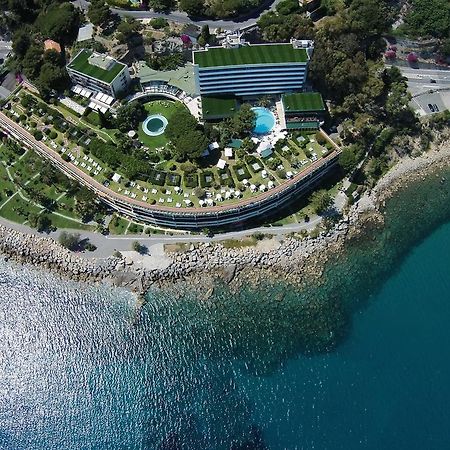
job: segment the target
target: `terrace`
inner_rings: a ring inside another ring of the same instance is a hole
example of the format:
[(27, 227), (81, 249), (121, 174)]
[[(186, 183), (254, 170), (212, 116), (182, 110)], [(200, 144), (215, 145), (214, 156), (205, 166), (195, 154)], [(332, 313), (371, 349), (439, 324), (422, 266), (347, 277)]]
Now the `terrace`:
[[(320, 133), (294, 133), (278, 141), (274, 147), (274, 152), (269, 158), (261, 158), (256, 152), (257, 145), (250, 146), (242, 142), (233, 142), (234, 151), (217, 148), (209, 155), (200, 161), (200, 167), (191, 173), (183, 172), (181, 164), (167, 158), (167, 152), (149, 149), (145, 150), (151, 158), (144, 163), (151, 166), (151, 170), (142, 179), (130, 180), (123, 176), (119, 168), (112, 168), (89, 153), (88, 141), (97, 135), (106, 141), (111, 140), (105, 130), (76, 121), (75, 116), (60, 108), (56, 110), (45, 105), (36, 97), (32, 96), (33, 100), (26, 111), (20, 101), (24, 94), (23, 89), (11, 103), (7, 114), (18, 121), (32, 133), (41, 132), (44, 143), (94, 180), (117, 193), (142, 202), (176, 208), (184, 208), (236, 203), (244, 199), (249, 199), (286, 182), (332, 151), (331, 144), (319, 138)], [(227, 163), (222, 168), (214, 166), (220, 158)], [(114, 172), (122, 176), (112, 178)], [(197, 188), (202, 190), (201, 196)]]

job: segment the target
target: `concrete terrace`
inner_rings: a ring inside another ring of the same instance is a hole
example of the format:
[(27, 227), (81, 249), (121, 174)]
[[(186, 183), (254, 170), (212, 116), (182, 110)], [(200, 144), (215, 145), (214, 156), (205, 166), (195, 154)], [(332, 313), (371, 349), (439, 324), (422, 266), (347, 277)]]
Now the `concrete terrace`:
[(210, 47), (208, 50), (194, 51), (194, 63), (198, 65), (202, 68), (226, 66), (253, 65), (263, 64), (304, 63), (308, 61), (308, 56), (307, 52), (304, 48), (294, 49), (291, 43), (284, 44), (265, 44), (247, 45), (237, 48)]

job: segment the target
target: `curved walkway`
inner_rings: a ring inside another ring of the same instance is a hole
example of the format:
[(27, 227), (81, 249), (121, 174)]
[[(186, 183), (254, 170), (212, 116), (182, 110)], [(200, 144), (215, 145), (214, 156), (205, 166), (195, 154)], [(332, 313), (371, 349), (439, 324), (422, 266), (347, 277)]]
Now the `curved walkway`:
[[(237, 18), (228, 20), (207, 20), (191, 18), (184, 12), (176, 11), (165, 14), (152, 11), (143, 11), (116, 9), (112, 7), (111, 11), (122, 17), (132, 17), (138, 19), (148, 19), (162, 17), (168, 20), (182, 24), (195, 24), (201, 27), (207, 25), (211, 28), (220, 28), (226, 30), (234, 30), (248, 28), (254, 26), (261, 16), (265, 13), (276, 8), (276, 6), (283, 0), (266, 0), (260, 8), (256, 12), (245, 15), (241, 18)], [(89, 2), (85, 0), (76, 0), (72, 3), (83, 10), (87, 10), (89, 6)]]

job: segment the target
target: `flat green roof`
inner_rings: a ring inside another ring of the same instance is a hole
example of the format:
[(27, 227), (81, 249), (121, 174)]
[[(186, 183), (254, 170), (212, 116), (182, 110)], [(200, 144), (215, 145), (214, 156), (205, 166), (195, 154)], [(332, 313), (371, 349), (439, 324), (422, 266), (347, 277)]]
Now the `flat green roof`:
[(282, 97), (285, 112), (302, 112), (325, 111), (325, 106), (321, 94), (317, 92), (306, 92), (304, 93), (284, 94)]
[(224, 97), (220, 97), (202, 96), (202, 111), (204, 119), (209, 119), (224, 118), (232, 116), (238, 111), (239, 107), (237, 100), (234, 98)]
[(83, 49), (78, 54), (69, 64), (68, 67), (98, 80), (102, 81), (106, 83), (111, 83), (117, 76), (122, 70), (125, 66), (124, 64), (117, 61), (112, 65), (110, 69), (106, 70), (94, 65), (90, 64), (89, 60), (88, 60), (92, 53), (93, 52), (89, 50)]
[(264, 64), (277, 63), (286, 63), (305, 62), (309, 59), (305, 49), (294, 49), (292, 44), (262, 44), (260, 45), (246, 45), (236, 48), (211, 47), (207, 50), (197, 51), (194, 52), (194, 63), (199, 65), (201, 68), (238, 65)]
[(144, 61), (140, 61), (135, 67), (137, 67), (137, 75), (141, 83), (142, 84), (160, 81), (164, 81), (184, 91), (193, 96), (196, 95), (196, 88), (193, 68), (191, 62), (182, 67), (177, 68), (176, 70), (164, 71), (157, 71), (150, 68)]
[(303, 122), (297, 121), (288, 122), (290, 121), (286, 122), (286, 129), (311, 129), (313, 128), (318, 129), (320, 125), (320, 121), (307, 121)]

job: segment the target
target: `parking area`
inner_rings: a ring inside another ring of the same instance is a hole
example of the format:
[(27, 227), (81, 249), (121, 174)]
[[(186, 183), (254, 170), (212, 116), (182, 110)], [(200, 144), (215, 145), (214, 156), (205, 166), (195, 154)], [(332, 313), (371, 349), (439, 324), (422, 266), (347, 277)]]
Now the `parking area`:
[(411, 100), (411, 105), (413, 109), (419, 112), (419, 114), (423, 116), (438, 113), (450, 108), (450, 90), (440, 92), (426, 93), (419, 95), (415, 97)]

